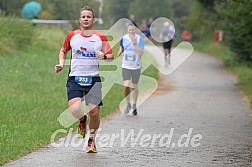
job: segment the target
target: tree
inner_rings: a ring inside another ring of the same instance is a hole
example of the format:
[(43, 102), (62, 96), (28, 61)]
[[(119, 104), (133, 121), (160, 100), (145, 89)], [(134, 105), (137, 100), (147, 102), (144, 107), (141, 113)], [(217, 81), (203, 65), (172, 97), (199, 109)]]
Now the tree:
[(150, 17), (155, 18), (162, 17), (166, 17), (170, 19), (172, 18), (173, 14), (171, 5), (171, 1), (163, 0), (156, 1), (150, 0), (135, 0), (130, 4), (128, 14), (134, 14), (137, 19), (140, 20), (150, 18)]
[(192, 0), (173, 0), (172, 5), (173, 14), (174, 18), (181, 18), (189, 15), (191, 11), (191, 8)]
[(15, 0), (1, 0), (0, 4), (0, 8), (4, 13), (6, 15), (12, 15), (10, 14), (14, 15), (13, 14), (17, 16), (21, 16), (21, 10), (23, 6), (26, 2), (29, 2), (29, 0), (17, 0), (19, 1)]
[(106, 23), (108, 28), (109, 27), (117, 21), (122, 18), (128, 18), (128, 12), (129, 6), (134, 0), (116, 0), (118, 1), (110, 0), (103, 0), (103, 13), (102, 18), (104, 19), (105, 25)]
[(95, 10), (96, 16), (97, 18), (98, 14), (97, 16), (98, 11), (99, 3), (98, 1), (82, 0), (73, 0), (69, 1), (55, 0), (51, 0), (50, 3), (52, 3), (54, 7), (54, 15), (55, 19), (64, 20), (64, 19), (69, 20), (77, 20), (75, 19), (79, 18), (79, 12), (81, 8), (85, 6), (89, 6), (93, 8)]
[(192, 12), (192, 1), (194, 0), (173, 0), (172, 3), (173, 17), (172, 19), (174, 23), (176, 26), (176, 34), (179, 33), (180, 33), (185, 29), (190, 29), (187, 25), (188, 22), (190, 17), (189, 17)]
[(186, 25), (190, 30), (192, 30), (194, 40), (201, 40), (212, 39), (213, 37), (214, 30), (217, 26), (217, 22), (216, 17), (217, 17), (216, 12), (214, 12), (207, 10), (204, 6), (206, 5), (204, 5), (197, 0), (194, 0), (191, 5), (192, 5), (192, 9)]
[(219, 15), (219, 26), (223, 28), (225, 30), (227, 43), (230, 47), (232, 51), (238, 54), (240, 60), (248, 61), (252, 62), (252, 39), (251, 41), (252, 33), (252, 18), (251, 20), (252, 12), (252, 0), (222, 0), (217, 3), (215, 8)]
[(204, 8), (209, 10), (212, 11), (214, 10), (215, 2), (218, 0), (198, 0), (198, 2), (200, 2), (203, 6)]

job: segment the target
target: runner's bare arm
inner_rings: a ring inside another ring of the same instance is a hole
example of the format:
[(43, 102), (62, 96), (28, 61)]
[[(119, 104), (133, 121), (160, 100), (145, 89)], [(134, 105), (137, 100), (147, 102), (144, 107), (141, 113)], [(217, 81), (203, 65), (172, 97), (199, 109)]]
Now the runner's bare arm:
[(117, 54), (117, 55), (119, 58), (124, 51), (124, 49), (121, 45)]
[(57, 73), (61, 71), (63, 69), (67, 54), (67, 51), (63, 50), (65, 49), (63, 48), (62, 47), (59, 53), (59, 64), (55, 65), (55, 72)]
[(105, 59), (112, 60), (114, 59), (114, 55), (112, 54), (106, 54), (106, 55), (107, 58)]

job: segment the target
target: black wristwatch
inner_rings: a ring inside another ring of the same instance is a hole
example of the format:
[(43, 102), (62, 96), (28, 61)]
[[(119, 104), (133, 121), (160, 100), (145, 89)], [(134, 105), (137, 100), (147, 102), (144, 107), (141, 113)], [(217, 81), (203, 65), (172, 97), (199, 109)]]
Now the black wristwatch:
[(108, 58), (107, 57), (105, 53), (104, 56), (104, 60)]

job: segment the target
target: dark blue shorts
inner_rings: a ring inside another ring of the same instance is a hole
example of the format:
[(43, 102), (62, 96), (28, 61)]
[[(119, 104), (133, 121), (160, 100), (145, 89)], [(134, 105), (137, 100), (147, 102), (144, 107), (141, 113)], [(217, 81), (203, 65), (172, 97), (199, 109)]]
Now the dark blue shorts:
[(74, 76), (69, 76), (66, 84), (67, 90), (68, 101), (74, 98), (78, 98), (77, 97), (81, 98), (85, 101), (87, 105), (90, 103), (95, 105), (102, 106), (102, 93), (101, 91), (102, 85), (100, 76), (94, 76), (92, 79), (92, 83), (94, 83), (90, 86), (82, 86), (77, 83)]
[(168, 41), (163, 43), (163, 48), (165, 49), (169, 49), (170, 51), (172, 46), (173, 40), (172, 39)]

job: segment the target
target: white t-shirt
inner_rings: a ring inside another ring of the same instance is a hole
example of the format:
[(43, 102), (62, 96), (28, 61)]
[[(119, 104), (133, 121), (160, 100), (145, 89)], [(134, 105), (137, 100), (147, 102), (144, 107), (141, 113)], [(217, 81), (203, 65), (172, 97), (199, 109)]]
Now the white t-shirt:
[(69, 76), (94, 76), (99, 74), (99, 60), (96, 54), (97, 51), (101, 51), (107, 54), (112, 54), (112, 51), (107, 39), (105, 35), (99, 32), (95, 31), (93, 33), (91, 36), (84, 36), (82, 35), (80, 30), (74, 30), (76, 31), (72, 31), (67, 35), (63, 45), (63, 47), (65, 51), (69, 51), (71, 48), (71, 54), (70, 67)]
[[(127, 35), (124, 35), (120, 42), (120, 47), (121, 45), (124, 49), (123, 57), (122, 62), (122, 68), (133, 70), (137, 69), (141, 69), (141, 56), (136, 53), (135, 47), (129, 36), (129, 34), (125, 34)], [(139, 48), (144, 49), (144, 41), (142, 37), (140, 35), (136, 34), (135, 34), (135, 39), (136, 37), (137, 44)]]

